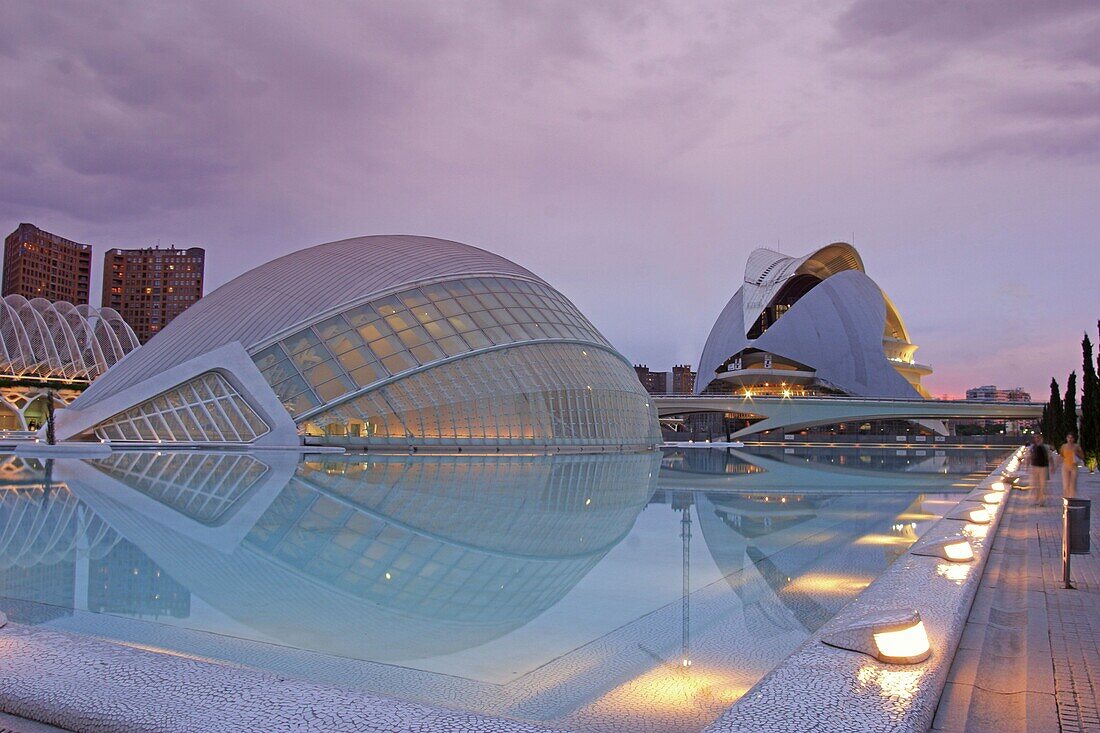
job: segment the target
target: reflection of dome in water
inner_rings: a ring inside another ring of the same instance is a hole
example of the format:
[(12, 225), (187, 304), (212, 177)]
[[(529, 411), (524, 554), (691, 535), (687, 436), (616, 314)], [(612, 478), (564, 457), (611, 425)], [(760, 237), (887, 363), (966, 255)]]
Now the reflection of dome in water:
[(391, 661), (448, 653), (485, 643), (523, 625), (557, 602), (626, 534), (653, 491), (658, 457), (654, 454), (492, 457), (471, 456), (405, 457), (328, 457), (304, 463), (230, 554), (219, 553), (170, 527), (153, 527), (136, 515), (123, 532), (170, 574), (207, 603), (276, 641), (319, 651)]

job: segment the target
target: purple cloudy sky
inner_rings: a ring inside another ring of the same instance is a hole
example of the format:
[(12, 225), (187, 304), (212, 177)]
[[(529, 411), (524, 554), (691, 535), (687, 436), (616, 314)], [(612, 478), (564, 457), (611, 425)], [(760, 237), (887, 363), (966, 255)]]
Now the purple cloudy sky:
[(740, 282), (747, 253), (764, 244), (797, 254), (853, 234), (871, 275), (893, 296), (934, 375), (932, 392), (957, 394), (973, 384), (1023, 385), (1043, 395), (1050, 375), (1080, 368), (1078, 341), (1100, 314), (1100, 6), (1093, 0), (885, 0), (765, 2), (356, 2), (6, 2), (0, 26), (0, 227), (27, 221), (96, 246), (95, 278), (103, 248), (157, 243), (206, 246), (211, 287), (275, 255), (320, 242), (370, 233), (426, 233), (486, 247), (533, 269), (572, 298), (629, 358), (666, 369), (675, 361), (695, 363), (711, 323)]

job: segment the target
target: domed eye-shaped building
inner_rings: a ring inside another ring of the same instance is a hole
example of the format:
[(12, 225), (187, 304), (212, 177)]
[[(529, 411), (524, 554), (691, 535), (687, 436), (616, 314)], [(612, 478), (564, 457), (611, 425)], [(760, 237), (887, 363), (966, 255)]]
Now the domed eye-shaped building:
[(738, 393), (782, 395), (821, 394), (908, 398), (929, 397), (919, 381), (933, 370), (914, 361), (915, 347), (893, 302), (865, 272), (861, 257), (850, 243), (833, 243), (803, 257), (792, 257), (764, 248), (753, 251), (746, 264), (744, 282), (720, 314), (709, 335), (701, 356), (695, 393)]
[(660, 441), (655, 411), (629, 363), (565, 297), (525, 268), (483, 250), (451, 241), (415, 236), (372, 236), (319, 245), (273, 260), (236, 278), (193, 305), (152, 340), (116, 365), (57, 418), (57, 438), (131, 442), (280, 445), (297, 444), (303, 434), (313, 441), (368, 445), (647, 447)]

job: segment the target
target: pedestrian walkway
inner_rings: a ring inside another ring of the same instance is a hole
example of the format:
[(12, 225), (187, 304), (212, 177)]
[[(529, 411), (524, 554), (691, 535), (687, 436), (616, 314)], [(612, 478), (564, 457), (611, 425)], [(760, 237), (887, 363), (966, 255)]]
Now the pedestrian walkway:
[[(1061, 570), (1061, 511), (1060, 482), (1056, 476), (1050, 487), (1053, 496), (1044, 508), (1032, 507), (1030, 491), (1013, 491), (963, 634), (932, 728), (937, 731), (1002, 732), (1100, 731), (1096, 696), (1100, 690), (1100, 545), (1097, 519), (1092, 522), (1092, 554), (1073, 556), (1073, 578), (1077, 589), (1064, 589)], [(1100, 507), (1100, 476), (1081, 473), (1078, 493)]]
[(1100, 731), (1100, 712), (1097, 699), (1100, 692), (1100, 541), (1096, 512), (1100, 507), (1100, 475), (1085, 474), (1079, 483), (1082, 498), (1093, 499), (1093, 513), (1090, 555), (1073, 555), (1071, 565), (1074, 590), (1064, 590), (1061, 569), (1061, 522), (1046, 517), (1038, 523), (1039, 544), (1042, 551), (1044, 580), (1046, 592), (1059, 723), (1063, 732)]

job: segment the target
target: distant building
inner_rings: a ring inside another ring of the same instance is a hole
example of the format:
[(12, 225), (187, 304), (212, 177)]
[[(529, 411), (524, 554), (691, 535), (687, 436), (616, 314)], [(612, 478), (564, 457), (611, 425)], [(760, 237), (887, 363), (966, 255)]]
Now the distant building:
[(674, 365), (672, 372), (672, 376), (671, 393), (678, 395), (689, 395), (693, 394), (695, 385), (696, 373), (691, 369), (691, 365)]
[(658, 372), (652, 371), (645, 365), (635, 365), (634, 368), (640, 382), (651, 395), (689, 395), (693, 393), (696, 374), (689, 365), (676, 365), (671, 372)]
[(75, 242), (45, 231), (29, 223), (21, 223), (5, 240), (2, 296), (20, 295), (29, 300), (40, 298), (50, 301), (64, 301), (78, 306), (89, 304), (91, 260), (91, 245)]
[(1021, 387), (1010, 389), (999, 389), (993, 385), (985, 385), (979, 387), (971, 388), (966, 391), (966, 399), (976, 401), (1003, 402), (1032, 402), (1030, 394)]
[(133, 329), (141, 343), (145, 343), (187, 308), (202, 297), (205, 250), (197, 247), (185, 249), (151, 247), (135, 249), (110, 249), (104, 256), (102, 305), (117, 310)]
[(653, 372), (645, 365), (635, 365), (634, 368), (640, 382), (649, 394), (656, 395), (663, 395), (667, 393), (668, 385), (668, 372)]
[(766, 249), (757, 249), (749, 255), (741, 286), (716, 319), (699, 360), (699, 375), (694, 387), (696, 394), (740, 394), (762, 396), (840, 395), (874, 397), (916, 398), (929, 396), (920, 379), (932, 373), (931, 368), (915, 361), (916, 348), (893, 302), (866, 273), (862, 259), (852, 245), (838, 241), (799, 258)]

